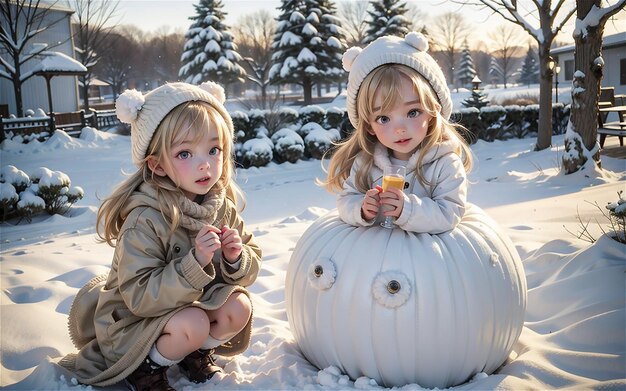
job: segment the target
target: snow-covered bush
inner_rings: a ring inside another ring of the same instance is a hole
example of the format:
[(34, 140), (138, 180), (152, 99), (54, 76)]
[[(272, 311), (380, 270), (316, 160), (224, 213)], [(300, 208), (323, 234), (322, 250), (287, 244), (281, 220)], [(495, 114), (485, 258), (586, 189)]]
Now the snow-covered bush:
[(552, 105), (552, 111), (553, 119), (552, 123), (553, 127), (553, 134), (557, 135), (565, 133), (567, 129), (567, 125), (569, 121), (570, 111), (571, 106), (559, 102)]
[(480, 109), (480, 116), (481, 120), (485, 125), (483, 134), (478, 138), (488, 141), (493, 141), (498, 138), (502, 131), (504, 127), (504, 120), (506, 117), (506, 112), (503, 106), (487, 106)]
[(325, 129), (318, 123), (314, 122), (307, 122), (309, 123), (305, 123), (299, 128), (295, 131), (304, 139), (305, 139), (307, 135), (311, 132), (315, 130), (321, 129)]
[(241, 111), (235, 111), (231, 113), (231, 114), (234, 130), (236, 135), (240, 132), (244, 132), (245, 134), (245, 130), (248, 128), (249, 120), (248, 115), (245, 113)]
[(477, 141), (484, 131), (484, 125), (480, 118), (480, 109), (473, 107), (465, 108), (452, 112), (451, 121), (455, 123), (459, 123), (468, 130), (462, 134), (466, 141), (471, 144)]
[(266, 136), (260, 134), (260, 137), (248, 140), (242, 145), (242, 163), (244, 167), (261, 167), (267, 165), (273, 158), (273, 142)]
[(281, 163), (286, 161), (291, 163), (295, 163), (303, 156), (305, 147), (303, 139), (293, 130), (289, 128), (283, 128), (272, 135), (271, 139), (274, 145), (275, 157), (277, 161)]
[(340, 128), (344, 119), (344, 110), (337, 107), (330, 107), (326, 112), (325, 121), (325, 125), (327, 129), (335, 128), (338, 129)]
[(0, 195), (0, 205), (2, 209), (2, 222), (14, 217), (25, 218), (28, 222), (35, 215), (45, 211), (50, 214), (64, 214), (76, 202), (84, 197), (84, 190), (79, 187), (72, 187), (70, 179), (65, 173), (58, 171), (52, 171), (48, 168), (42, 167), (32, 172), (30, 176), (13, 166), (8, 165), (1, 169), (0, 182), (1, 186)]
[(318, 159), (322, 159), (325, 153), (331, 149), (334, 142), (338, 141), (340, 138), (339, 132), (335, 129), (326, 130), (321, 127), (314, 129), (309, 132), (304, 139), (306, 149), (312, 158)]
[(626, 244), (626, 201), (623, 197), (623, 190), (618, 192), (618, 200), (615, 202), (610, 202), (605, 206), (608, 211), (608, 216), (610, 223), (611, 228), (614, 233), (613, 239), (614, 239), (622, 243)]
[(254, 131), (259, 128), (265, 125), (265, 120), (266, 110), (254, 109), (250, 109), (247, 114), (249, 119), (248, 127), (248, 131)]
[(510, 105), (504, 107), (506, 113), (504, 121), (504, 128), (499, 137), (496, 138), (500, 139), (519, 138), (525, 138), (528, 134), (528, 128), (523, 126), (523, 121), (522, 108), (517, 105)]
[(526, 129), (526, 133), (530, 135), (531, 134), (536, 134), (538, 131), (539, 109), (539, 104), (534, 104), (532, 105), (528, 105), (523, 108), (523, 122)]
[(286, 107), (281, 107), (278, 111), (278, 113), (280, 117), (284, 124), (294, 124), (298, 121), (299, 117), (298, 111), (294, 109)]
[(301, 124), (306, 124), (312, 122), (322, 125), (324, 123), (324, 119), (326, 114), (326, 110), (319, 106), (315, 105), (307, 105), (309, 106), (304, 106), (300, 108), (299, 112), (299, 116)]

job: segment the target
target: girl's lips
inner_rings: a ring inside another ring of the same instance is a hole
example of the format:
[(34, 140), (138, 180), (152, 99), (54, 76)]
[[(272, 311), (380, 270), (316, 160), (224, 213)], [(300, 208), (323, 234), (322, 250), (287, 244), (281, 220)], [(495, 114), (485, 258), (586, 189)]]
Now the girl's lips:
[(196, 181), (196, 183), (203, 184), (207, 183), (210, 179), (211, 178), (206, 177), (201, 179), (200, 179)]
[(396, 140), (396, 144), (405, 144), (409, 142), (411, 140), (409, 139), (402, 139), (397, 141)]

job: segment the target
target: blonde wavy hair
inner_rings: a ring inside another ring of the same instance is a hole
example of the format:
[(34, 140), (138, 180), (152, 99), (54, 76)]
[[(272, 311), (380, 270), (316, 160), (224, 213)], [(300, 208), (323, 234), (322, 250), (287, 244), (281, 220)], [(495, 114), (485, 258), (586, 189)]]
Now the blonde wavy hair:
[[(426, 136), (419, 147), (424, 150), (428, 150), (443, 141), (454, 139), (458, 140), (459, 147), (456, 153), (461, 157), (466, 171), (470, 171), (472, 166), (472, 157), (470, 149), (464, 139), (460, 136), (460, 132), (468, 132), (464, 127), (446, 120), (440, 113), (440, 106), (434, 92), (426, 80), (412, 68), (398, 64), (385, 64), (373, 70), (363, 81), (356, 100), (358, 119), (356, 128), (352, 135), (345, 141), (336, 145), (327, 170), (327, 180), (318, 182), (329, 191), (335, 193), (342, 192), (343, 184), (348, 177), (356, 157), (361, 154), (363, 162), (355, 176), (357, 189), (364, 193), (371, 188), (372, 179), (369, 174), (374, 162), (374, 150), (378, 141), (376, 136), (370, 133), (371, 128), (369, 123), (375, 114), (374, 110), (375, 98), (379, 92), (382, 102), (380, 111), (384, 113), (402, 102), (400, 92), (403, 84), (410, 80), (423, 108), (432, 118), (429, 124)], [(425, 186), (429, 185), (428, 181), (424, 178), (421, 165), (424, 154), (420, 154), (415, 170), (418, 180)]]
[(156, 129), (140, 168), (115, 188), (110, 196), (105, 198), (97, 213), (96, 230), (100, 242), (105, 242), (113, 247), (124, 222), (123, 210), (129, 198), (141, 184), (145, 182), (154, 186), (157, 190), (157, 198), (160, 210), (165, 219), (170, 222), (170, 229), (172, 233), (179, 225), (182, 213), (178, 205), (179, 197), (184, 196), (183, 192), (171, 179), (166, 176), (155, 175), (149, 167), (147, 158), (152, 157), (160, 163), (169, 157), (173, 145), (190, 135), (194, 143), (199, 141), (210, 128), (210, 124), (215, 124), (222, 150), (223, 162), (222, 175), (215, 185), (226, 190), (226, 195), (236, 206), (240, 200), (243, 208), (245, 200), (242, 192), (233, 180), (234, 172), (233, 134), (220, 114), (208, 103), (200, 101), (190, 101), (182, 104), (173, 109), (163, 120)]

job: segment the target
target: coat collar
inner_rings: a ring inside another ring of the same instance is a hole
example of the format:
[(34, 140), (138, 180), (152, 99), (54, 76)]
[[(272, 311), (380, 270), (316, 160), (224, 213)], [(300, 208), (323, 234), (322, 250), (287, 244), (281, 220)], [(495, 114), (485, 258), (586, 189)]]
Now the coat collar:
[[(415, 170), (418, 161), (421, 154), (425, 154), (421, 164), (424, 165), (430, 163), (444, 155), (451, 153), (455, 153), (459, 145), (457, 140), (451, 139), (442, 142), (425, 152), (419, 149), (410, 157), (406, 164), (406, 169), (407, 173)], [(375, 146), (374, 155), (374, 163), (381, 171), (385, 167), (391, 164), (389, 149), (379, 142), (377, 142)]]

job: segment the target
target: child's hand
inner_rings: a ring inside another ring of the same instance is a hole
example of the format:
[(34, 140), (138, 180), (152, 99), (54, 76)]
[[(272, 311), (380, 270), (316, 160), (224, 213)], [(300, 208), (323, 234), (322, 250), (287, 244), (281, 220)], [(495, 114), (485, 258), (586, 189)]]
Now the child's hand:
[(361, 208), (361, 213), (363, 218), (368, 221), (374, 219), (377, 215), (379, 210), (380, 204), (380, 197), (379, 195), (382, 189), (377, 188), (371, 189), (366, 192), (363, 201)]
[(221, 232), (219, 229), (211, 225), (206, 225), (197, 233), (195, 240), (195, 258), (202, 267), (206, 267), (211, 261), (215, 252), (222, 246), (220, 238)]
[(221, 237), (222, 253), (224, 257), (229, 263), (233, 263), (237, 261), (242, 252), (242, 240), (239, 234), (238, 230), (229, 228), (228, 226), (224, 226), (221, 231)]
[(395, 188), (390, 187), (384, 192), (380, 193), (380, 205), (388, 205), (384, 210), (383, 215), (398, 218), (401, 214), (403, 209), (404, 201), (404, 196), (402, 190)]

